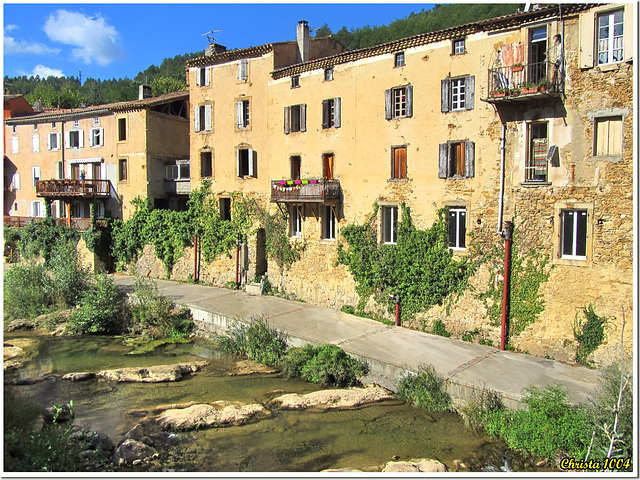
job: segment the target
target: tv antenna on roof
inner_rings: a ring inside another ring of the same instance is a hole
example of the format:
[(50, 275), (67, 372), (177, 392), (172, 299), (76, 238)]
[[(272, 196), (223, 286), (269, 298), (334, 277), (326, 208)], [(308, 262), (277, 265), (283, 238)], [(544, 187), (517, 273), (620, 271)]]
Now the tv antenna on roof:
[(200, 36), (207, 36), (207, 38), (210, 44), (215, 44), (215, 39), (213, 34), (218, 32), (222, 32), (224, 30), (220, 29), (215, 29), (217, 30), (213, 30), (206, 32)]

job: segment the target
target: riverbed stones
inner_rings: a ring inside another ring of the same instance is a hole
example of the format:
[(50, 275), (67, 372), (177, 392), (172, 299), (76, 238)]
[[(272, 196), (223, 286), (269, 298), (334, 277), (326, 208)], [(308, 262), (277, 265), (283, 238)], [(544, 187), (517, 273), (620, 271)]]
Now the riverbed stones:
[(79, 381), (83, 381), (91, 379), (95, 377), (95, 373), (91, 372), (78, 372), (76, 373), (71, 373), (63, 375), (62, 379), (66, 380)]
[(195, 372), (200, 370), (209, 362), (194, 362), (196, 363), (163, 365), (138, 368), (137, 367), (102, 371), (96, 373), (96, 376), (111, 380), (118, 382), (132, 382), (149, 383), (170, 382), (180, 380), (183, 375)]
[(323, 390), (303, 395), (297, 394), (286, 394), (275, 398), (271, 401), (284, 409), (297, 409), (314, 408), (325, 409), (348, 408), (371, 403), (395, 399), (391, 392), (377, 385), (372, 385), (363, 388), (341, 389), (337, 389)]
[(250, 360), (241, 360), (236, 362), (235, 369), (228, 373), (229, 376), (240, 376), (258, 374), (270, 374), (278, 372), (278, 370), (272, 367), (267, 366)]
[(135, 461), (138, 464), (145, 460), (153, 458), (158, 456), (158, 451), (154, 448), (149, 446), (142, 442), (131, 439), (126, 439), (116, 449), (113, 456), (114, 463), (121, 466), (124, 465), (133, 465)]
[(30, 320), (26, 319), (19, 319), (11, 321), (8, 325), (5, 326), (5, 331), (8, 332), (20, 331), (29, 330), (33, 330), (36, 326), (34, 322)]
[(407, 461), (388, 461), (382, 471), (383, 472), (404, 473), (417, 472), (440, 473), (448, 471), (447, 470), (446, 466), (437, 460), (422, 458), (424, 459), (414, 459)]
[(210, 427), (218, 427), (244, 424), (255, 418), (266, 417), (270, 415), (269, 411), (259, 404), (251, 404), (245, 405), (223, 401), (219, 401), (211, 404), (199, 404), (183, 409), (173, 409), (164, 411), (156, 420), (158, 424), (165, 429), (190, 430), (198, 428)]

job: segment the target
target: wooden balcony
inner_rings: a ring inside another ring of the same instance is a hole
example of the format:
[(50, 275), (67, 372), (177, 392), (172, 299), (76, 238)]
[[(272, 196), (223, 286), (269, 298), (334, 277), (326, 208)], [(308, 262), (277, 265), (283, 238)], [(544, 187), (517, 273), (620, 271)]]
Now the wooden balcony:
[(75, 180), (65, 179), (63, 180), (40, 180), (36, 181), (36, 195), (40, 197), (46, 197), (54, 199), (85, 198), (102, 198), (110, 196), (110, 180)]
[(488, 69), (488, 97), (481, 100), (492, 103), (534, 101), (560, 97), (563, 90), (563, 75), (559, 65), (551, 62), (543, 62), (523, 65), (515, 65), (498, 68)]
[(334, 179), (330, 180), (271, 180), (271, 202), (290, 203), (302, 203), (306, 202), (323, 203), (339, 203), (341, 199), (341, 189), (339, 180)]
[[(44, 221), (44, 217), (5, 216), (4, 217), (4, 225), (12, 227), (23, 227), (32, 223)], [(91, 225), (91, 218), (71, 218), (70, 221), (71, 227), (80, 231), (85, 231), (89, 229)], [(69, 222), (67, 218), (53, 218), (53, 224), (60, 226), (66, 226)], [(102, 219), (95, 219), (95, 225), (101, 227), (106, 227), (106, 220)]]

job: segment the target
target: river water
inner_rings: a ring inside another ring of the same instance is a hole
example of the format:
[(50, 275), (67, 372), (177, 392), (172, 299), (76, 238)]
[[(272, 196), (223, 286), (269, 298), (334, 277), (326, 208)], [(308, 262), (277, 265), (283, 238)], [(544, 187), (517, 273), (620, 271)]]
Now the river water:
[[(388, 401), (352, 409), (328, 411), (276, 411), (272, 417), (242, 426), (200, 430), (183, 435), (182, 468), (201, 472), (317, 472), (324, 469), (346, 467), (364, 469), (382, 465), (393, 459), (434, 458), (451, 468), (458, 459), (472, 471), (531, 470), (530, 466), (508, 449), (505, 444), (468, 430), (458, 415), (451, 413), (431, 413), (411, 407), (399, 401)], [(106, 336), (54, 337), (22, 332), (5, 335), (5, 342), (18, 337), (29, 337), (37, 342), (36, 354), (18, 370), (5, 374), (5, 380), (53, 376), (47, 380), (36, 384), (7, 387), (36, 400), (42, 407), (74, 401), (75, 424), (105, 433), (117, 444), (128, 430), (141, 420), (134, 412), (148, 411), (159, 405), (189, 402), (238, 401), (245, 403), (265, 402), (281, 393), (307, 393), (321, 388), (317, 385), (298, 380), (288, 380), (276, 374), (228, 375), (236, 369), (237, 359), (224, 354), (209, 342), (201, 339), (189, 344), (165, 345), (146, 355), (130, 356), (121, 339)], [(204, 369), (177, 382), (148, 384), (138, 383), (117, 383), (101, 379), (73, 382), (54, 378), (67, 373), (200, 361), (211, 362)]]

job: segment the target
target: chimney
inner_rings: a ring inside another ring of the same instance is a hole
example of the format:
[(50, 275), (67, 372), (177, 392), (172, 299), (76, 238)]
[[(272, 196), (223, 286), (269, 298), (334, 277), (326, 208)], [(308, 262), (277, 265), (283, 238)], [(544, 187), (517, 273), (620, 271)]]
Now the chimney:
[(309, 61), (310, 57), (310, 44), (309, 29), (308, 22), (304, 20), (298, 21), (297, 30), (297, 50), (296, 59), (297, 63), (305, 62)]
[(146, 85), (139, 85), (139, 100), (141, 100), (152, 97), (152, 90), (150, 86)]
[(209, 56), (214, 54), (223, 52), (227, 50), (228, 49), (224, 46), (219, 44), (212, 43), (206, 48), (205, 52), (205, 56)]

